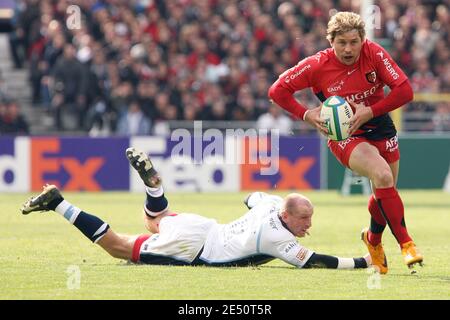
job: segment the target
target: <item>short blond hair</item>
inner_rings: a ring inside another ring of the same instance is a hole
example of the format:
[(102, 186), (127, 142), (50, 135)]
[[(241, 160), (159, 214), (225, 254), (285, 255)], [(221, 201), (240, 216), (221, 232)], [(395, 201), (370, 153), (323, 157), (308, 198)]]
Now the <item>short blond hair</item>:
[(328, 23), (327, 30), (327, 39), (331, 42), (333, 42), (336, 36), (353, 30), (357, 30), (362, 40), (364, 40), (365, 36), (365, 24), (360, 15), (352, 12), (339, 12), (332, 16)]

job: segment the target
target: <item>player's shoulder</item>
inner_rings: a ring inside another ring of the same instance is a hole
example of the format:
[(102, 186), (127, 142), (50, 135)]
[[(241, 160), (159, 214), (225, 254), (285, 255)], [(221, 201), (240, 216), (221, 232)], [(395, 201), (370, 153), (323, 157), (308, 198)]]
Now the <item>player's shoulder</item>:
[(324, 51), (316, 52), (316, 54), (306, 57), (301, 60), (294, 66), (288, 69), (280, 75), (280, 79), (284, 79), (284, 83), (288, 83), (295, 79), (300, 77), (304, 78), (309, 79), (310, 85), (313, 78), (314, 79), (317, 72), (321, 70), (321, 66), (329, 59), (325, 49)]
[(267, 196), (267, 200), (272, 202), (275, 203), (279, 203), (283, 202), (283, 198), (280, 196), (272, 194), (269, 194), (268, 198)]
[(383, 48), (380, 44), (374, 41), (367, 39), (365, 39), (363, 43), (363, 48), (367, 48), (368, 50), (375, 51)]
[(385, 49), (379, 44), (375, 42), (368, 39), (366, 39), (363, 44), (362, 49), (364, 55), (372, 59), (382, 60), (386, 57), (387, 53)]
[(263, 194), (258, 202), (258, 204), (270, 205), (272, 204), (281, 203), (283, 200), (283, 198), (277, 195), (265, 193), (263, 193)]
[(170, 222), (174, 221), (183, 223), (187, 221), (193, 221), (191, 222), (198, 221), (211, 221), (215, 220), (195, 213), (185, 212), (181, 212), (183, 213), (169, 214), (167, 215), (161, 219), (161, 222)]
[(264, 208), (265, 206), (265, 210), (270, 214), (274, 212), (279, 212), (283, 202), (283, 198), (277, 195), (268, 195), (261, 203)]
[(265, 226), (263, 234), (266, 243), (267, 242), (274, 243), (274, 244), (287, 241), (295, 240), (294, 235), (288, 230), (284, 227), (278, 214), (278, 212), (270, 212), (272, 213), (265, 217), (264, 222)]
[(333, 53), (333, 49), (332, 48), (328, 48), (323, 50), (322, 50), (313, 55), (309, 56), (302, 61), (304, 61), (310, 65), (312, 69), (319, 69), (328, 62), (329, 62), (331, 57)]

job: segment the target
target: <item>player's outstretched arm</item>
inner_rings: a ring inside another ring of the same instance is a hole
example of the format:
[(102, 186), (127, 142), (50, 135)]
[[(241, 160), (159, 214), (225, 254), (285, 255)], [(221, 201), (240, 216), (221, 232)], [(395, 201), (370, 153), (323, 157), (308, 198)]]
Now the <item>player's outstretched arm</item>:
[(313, 253), (303, 267), (304, 268), (318, 268), (341, 269), (346, 269), (367, 268), (370, 264), (370, 256), (366, 255), (365, 257), (353, 258), (344, 258), (321, 254)]

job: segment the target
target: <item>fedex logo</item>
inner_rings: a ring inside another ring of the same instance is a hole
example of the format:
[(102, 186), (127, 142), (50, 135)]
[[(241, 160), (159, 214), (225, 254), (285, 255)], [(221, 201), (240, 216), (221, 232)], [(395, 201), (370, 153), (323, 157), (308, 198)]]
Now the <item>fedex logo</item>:
[[(278, 162), (278, 172), (273, 175), (260, 175), (260, 169), (266, 165), (259, 160), (257, 164), (245, 163), (241, 165), (241, 190), (255, 190), (286, 189), (299, 190), (318, 189), (320, 186), (320, 168), (319, 164), (320, 154), (320, 139), (316, 138), (306, 138), (280, 137), (279, 155)], [(252, 150), (252, 145), (244, 141), (243, 148), (243, 154), (251, 154)]]
[[(43, 185), (47, 183), (57, 185), (61, 190), (82, 191), (121, 190), (142, 191), (144, 186), (136, 171), (132, 170), (124, 153), (127, 147), (134, 146), (152, 155), (152, 160), (164, 178), (165, 185), (169, 190), (184, 191), (234, 191), (250, 189), (319, 189), (320, 173), (319, 167), (320, 151), (320, 138), (300, 138), (280, 137), (280, 145), (270, 143), (271, 139), (240, 137), (224, 137), (222, 148), (215, 148), (213, 153), (210, 141), (200, 141), (198, 148), (201, 152), (202, 163), (198, 163), (194, 161), (198, 155), (195, 147), (189, 152), (183, 153), (175, 152), (182, 142), (162, 137), (107, 138), (11, 137), (0, 137), (0, 192), (15, 192), (40, 191)], [(186, 141), (195, 146), (198, 141), (194, 139)], [(258, 139), (258, 143), (251, 142)]]
[(66, 138), (48, 137), (44, 138), (14, 137), (6, 138), (1, 136), (0, 141), (0, 192), (14, 192), (41, 191), (42, 186), (47, 183), (56, 185), (63, 190), (78, 191), (121, 190), (129, 189), (128, 169), (129, 165), (124, 152), (129, 143), (129, 138)]
[(25, 137), (19, 137), (15, 138), (2, 138), (0, 141), (0, 192), (10, 191), (15, 192), (23, 192), (29, 190), (30, 162), (29, 151), (29, 139)]
[[(95, 179), (96, 174), (105, 163), (104, 157), (90, 157), (84, 161), (80, 160), (75, 157), (65, 156), (57, 156), (61, 151), (61, 143), (59, 139), (51, 138), (33, 140), (31, 146), (31, 154), (33, 161), (31, 174), (32, 190), (40, 190), (45, 183), (54, 184), (60, 188), (70, 191), (82, 190), (97, 191), (102, 189)], [(53, 176), (58, 176), (61, 171), (67, 171), (68, 179), (49, 178)], [(64, 183), (62, 180), (66, 180)]]
[(107, 139), (97, 139), (75, 138), (70, 139), (58, 138), (33, 138), (30, 145), (31, 171), (31, 189), (36, 191), (40, 190), (45, 183), (54, 184), (63, 190), (70, 191), (97, 191), (105, 189), (115, 190), (128, 189), (128, 174), (127, 176), (128, 163), (123, 153), (127, 145), (127, 139), (119, 139), (115, 140)]
[[(185, 147), (190, 152), (182, 153), (177, 151), (177, 147), (180, 147), (180, 141), (173, 141), (169, 138), (163, 137), (132, 137), (130, 140), (130, 145), (139, 149), (146, 153), (151, 155), (152, 161), (155, 166), (164, 179), (164, 187), (170, 190), (179, 192), (208, 191), (220, 192), (221, 191), (239, 191), (239, 173), (235, 164), (230, 164), (223, 160), (223, 154), (213, 154), (207, 152), (207, 146), (201, 141), (197, 141), (189, 140), (191, 148)], [(129, 180), (130, 190), (136, 192), (143, 192), (145, 187), (136, 171), (131, 169), (126, 169), (129, 174)], [(223, 151), (234, 149), (233, 141), (230, 139), (224, 139)], [(195, 162), (195, 150), (200, 150), (200, 155), (196, 155), (201, 158), (200, 164)]]

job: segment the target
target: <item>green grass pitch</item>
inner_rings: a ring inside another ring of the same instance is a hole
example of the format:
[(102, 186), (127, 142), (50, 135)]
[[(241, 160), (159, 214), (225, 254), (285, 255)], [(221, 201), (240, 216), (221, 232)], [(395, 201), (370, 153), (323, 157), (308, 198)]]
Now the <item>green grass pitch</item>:
[[(439, 191), (419, 191), (401, 190), (406, 212), (406, 222), (410, 232), (425, 257), (425, 266), (412, 276), (403, 263), (399, 249), (390, 231), (386, 230), (383, 240), (389, 264), (389, 273), (383, 276), (375, 275), (367, 270), (327, 270), (323, 269), (305, 270), (297, 269), (279, 260), (258, 267), (226, 268), (155, 266), (134, 265), (112, 258), (99, 247), (91, 243), (74, 227), (56, 213), (34, 213), (26, 217), (19, 213), (19, 207), (30, 194), (0, 194), (0, 299), (197, 299), (201, 300), (216, 299), (282, 299), (293, 300), (316, 299), (450, 299), (450, 195)], [(311, 236), (299, 240), (303, 245), (318, 252), (346, 257), (361, 256), (367, 251), (359, 238), (361, 228), (369, 224), (369, 215), (366, 208), (368, 197), (361, 195), (343, 197), (335, 192), (312, 191), (303, 193), (312, 199), (315, 206)], [(65, 193), (65, 198), (82, 209), (107, 221), (116, 232), (131, 234), (146, 233), (142, 223), (143, 194), (106, 192), (102, 193)], [(222, 224), (241, 216), (246, 211), (242, 201), (246, 193), (167, 194), (173, 210), (179, 212), (192, 212), (215, 218)], [(73, 280), (73, 270), (80, 270), (79, 286)]]

